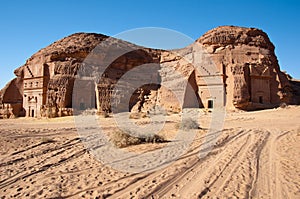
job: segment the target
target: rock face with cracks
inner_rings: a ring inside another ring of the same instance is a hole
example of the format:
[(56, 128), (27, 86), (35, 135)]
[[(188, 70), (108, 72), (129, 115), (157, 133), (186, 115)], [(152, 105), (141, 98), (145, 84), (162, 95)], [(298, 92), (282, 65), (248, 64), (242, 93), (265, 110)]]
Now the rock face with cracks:
[(0, 93), (0, 118), (12, 118), (16, 116), (39, 117), (53, 117), (71, 115), (76, 111), (96, 108), (100, 112), (120, 112), (125, 111), (151, 113), (165, 111), (173, 113), (182, 111), (183, 108), (202, 108), (211, 109), (221, 106), (231, 109), (255, 110), (276, 107), (282, 103), (291, 104), (299, 103), (298, 82), (290, 80), (286, 74), (281, 72), (274, 50), (274, 46), (270, 41), (266, 33), (256, 28), (246, 28), (231, 26), (222, 26), (209, 31), (190, 45), (182, 49), (174, 50), (161, 50), (142, 47), (117, 39), (100, 34), (90, 33), (77, 33), (64, 38), (39, 51), (27, 60), (25, 64), (15, 70), (16, 77), (3, 88)]

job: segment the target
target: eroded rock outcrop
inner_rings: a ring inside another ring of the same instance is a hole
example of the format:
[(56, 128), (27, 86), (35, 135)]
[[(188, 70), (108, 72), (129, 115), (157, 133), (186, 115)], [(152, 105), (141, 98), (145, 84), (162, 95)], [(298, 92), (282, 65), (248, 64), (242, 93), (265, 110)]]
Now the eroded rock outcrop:
[(23, 71), (21, 70), (15, 70), (15, 75), (16, 73), (17, 78), (15, 78), (8, 83), (6, 85), (1, 91), (0, 89), (0, 118), (13, 118), (21, 116), (24, 116), (25, 113), (23, 107), (23, 95), (22, 97), (23, 91)]
[(223, 26), (209, 31), (196, 41), (204, 45), (204, 46), (211, 55), (213, 60), (225, 77), (224, 83), (226, 91), (227, 101), (227, 106), (235, 107), (245, 109), (254, 109), (272, 107), (277, 105), (282, 102), (289, 103), (292, 101), (291, 87), (285, 75), (280, 70), (277, 58), (274, 52), (274, 46), (270, 41), (266, 33), (256, 28), (246, 28), (227, 26)]
[(22, 88), (21, 92), (23, 97), (23, 107), (25, 110), (27, 116), (36, 117), (43, 116), (52, 117), (72, 114), (72, 88), (74, 80), (74, 77), (85, 57), (102, 41), (107, 38), (107, 36), (96, 34), (77, 33), (60, 40), (39, 51), (27, 60), (25, 64), (16, 70), (18, 73), (22, 73)]
[[(151, 49), (142, 47), (120, 40), (99, 34), (89, 33), (76, 33), (60, 40), (39, 51), (26, 61), (26, 63), (15, 71), (17, 78), (11, 81), (0, 93), (1, 115), (5, 117), (26, 115), (32, 117), (53, 117), (73, 114), (74, 108), (79, 109), (96, 108), (101, 112), (112, 112), (111, 103), (119, 103), (118, 111), (152, 112), (156, 107), (163, 106), (167, 112), (178, 112), (187, 107), (212, 108), (216, 106), (223, 105), (230, 109), (240, 108), (246, 110), (252, 110), (275, 107), (283, 103), (299, 103), (295, 97), (297, 83), (289, 81), (286, 75), (280, 71), (274, 48), (266, 33), (256, 28), (246, 28), (230, 26), (222, 26), (209, 31), (189, 46), (182, 49), (170, 51)], [(137, 76), (142, 76), (146, 84), (134, 88), (136, 81), (142, 81)], [(130, 78), (127, 82), (120, 84), (123, 77)], [(147, 71), (136, 66), (147, 65)], [(125, 96), (129, 97), (129, 101), (122, 101)], [(74, 92), (74, 86), (78, 90), (82, 91), (78, 93)], [(127, 77), (129, 71), (135, 75)]]

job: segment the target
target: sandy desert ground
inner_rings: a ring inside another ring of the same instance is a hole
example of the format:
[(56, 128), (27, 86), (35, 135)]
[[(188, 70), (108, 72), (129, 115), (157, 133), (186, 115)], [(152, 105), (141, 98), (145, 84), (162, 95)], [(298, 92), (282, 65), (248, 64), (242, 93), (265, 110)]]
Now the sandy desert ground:
[[(185, 153), (166, 166), (149, 172), (134, 173), (123, 171), (113, 168), (108, 164), (102, 164), (86, 149), (78, 135), (73, 117), (49, 119), (29, 119), (23, 118), (8, 120), (0, 120), (0, 161), (0, 198), (7, 198), (162, 198), (279, 198), (300, 198), (300, 107), (290, 106), (291, 107), (251, 112), (228, 112), (225, 119), (224, 128), (213, 147), (205, 158), (199, 159), (199, 150), (205, 139), (216, 136), (207, 130), (211, 114), (202, 114), (200, 118), (200, 125), (202, 129), (196, 130), (196, 137)], [(168, 121), (162, 131), (165, 137), (175, 143), (173, 139), (176, 132), (176, 124), (179, 120), (179, 115), (167, 116)], [(150, 143), (127, 147), (125, 150), (142, 153), (164, 147), (167, 143), (157, 144)], [(101, 118), (101, 122), (108, 125), (113, 118)]]

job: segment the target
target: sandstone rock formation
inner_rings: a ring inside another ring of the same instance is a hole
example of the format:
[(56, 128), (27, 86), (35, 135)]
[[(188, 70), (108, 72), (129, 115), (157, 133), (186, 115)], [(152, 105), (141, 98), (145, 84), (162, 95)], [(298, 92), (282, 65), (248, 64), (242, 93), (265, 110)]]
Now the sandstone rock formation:
[(18, 77), (12, 80), (8, 83), (6, 85), (1, 91), (0, 89), (0, 118), (12, 118), (20, 116), (23, 116), (24, 112), (23, 111), (23, 105), (22, 103), (23, 99), (22, 95), (23, 91), (23, 83), (22, 74), (18, 74), (18, 70), (17, 69), (14, 73), (20, 77)]
[(223, 67), (223, 73), (226, 77), (224, 83), (226, 87), (227, 102), (227, 106), (233, 106), (244, 109), (254, 109), (271, 107), (282, 102), (290, 103), (291, 99), (291, 87), (285, 75), (280, 70), (276, 56), (274, 52), (274, 46), (270, 41), (266, 33), (258, 29), (252, 28), (246, 28), (226, 26), (211, 30), (196, 41), (202, 43), (207, 49), (216, 64), (220, 69)]
[[(117, 104), (118, 111), (152, 112), (162, 105), (167, 112), (178, 112), (187, 107), (212, 108), (223, 104), (228, 109), (235, 109), (254, 110), (279, 106), (281, 102), (290, 103), (299, 103), (295, 97), (298, 93), (294, 90), (298, 84), (290, 82), (285, 74), (281, 72), (274, 51), (274, 46), (270, 41), (266, 33), (258, 29), (229, 26), (222, 26), (209, 31), (189, 46), (183, 49), (168, 51), (145, 48), (120, 40), (99, 34), (89, 33), (77, 33), (62, 39), (39, 51), (26, 61), (24, 65), (15, 70), (17, 78), (11, 81), (0, 93), (0, 114), (3, 118), (26, 115), (28, 117), (51, 117), (72, 115), (74, 110), (84, 110), (88, 108), (97, 108), (99, 112), (112, 112), (112, 103)], [(120, 83), (129, 71), (133, 74), (127, 82)], [(135, 87), (136, 82), (142, 79), (136, 77), (143, 77), (146, 84)], [(143, 65), (148, 69), (136, 67)], [(129, 102), (123, 99), (129, 96)]]
[(295, 104), (299, 105), (300, 103), (300, 80), (294, 79), (288, 74), (286, 74), (286, 76), (289, 81), (291, 88), (292, 98), (290, 104)]

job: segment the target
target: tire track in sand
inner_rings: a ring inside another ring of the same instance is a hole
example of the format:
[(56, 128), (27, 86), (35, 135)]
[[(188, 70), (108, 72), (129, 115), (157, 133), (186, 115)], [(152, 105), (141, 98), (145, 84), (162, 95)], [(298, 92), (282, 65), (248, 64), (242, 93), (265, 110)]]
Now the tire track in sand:
[[(242, 136), (238, 139), (234, 139), (234, 142), (228, 143), (223, 151), (215, 157), (213, 162), (209, 162), (205, 161), (204, 163), (199, 162), (198, 167), (192, 172), (184, 178), (178, 180), (176, 189), (171, 188), (165, 191), (156, 192), (157, 198), (169, 198), (173, 197), (178, 198), (193, 198), (214, 197), (216, 196), (225, 197), (227, 193), (231, 196), (234, 191), (237, 197), (245, 198), (254, 174), (250, 173), (253, 167), (251, 158), (253, 153), (252, 151), (257, 147), (258, 140), (264, 141), (267, 137), (265, 134), (260, 136), (254, 133), (248, 132), (247, 134)], [(242, 182), (247, 180), (247, 183), (242, 184), (238, 187), (234, 186), (237, 184), (232, 184), (233, 180), (238, 180)]]
[[(253, 189), (250, 193), (250, 198), (268, 198), (272, 199), (291, 198), (297, 198), (295, 195), (298, 189), (298, 198), (300, 194), (299, 189), (300, 185), (293, 181), (293, 176), (288, 172), (296, 170), (293, 168), (285, 168), (286, 164), (290, 166), (292, 159), (296, 159), (295, 166), (297, 163), (297, 156), (284, 157), (279, 152), (279, 148), (283, 147), (293, 151), (297, 151), (297, 149), (287, 147), (290, 146), (292, 141), (293, 141), (298, 145), (296, 140), (293, 140), (295, 136), (294, 132), (288, 132), (290, 131), (282, 132), (278, 130), (272, 130), (271, 137), (266, 144), (266, 147), (262, 151), (260, 158), (260, 164), (258, 170), (258, 180)], [(289, 151), (288, 155), (292, 155), (291, 151)], [(286, 143), (283, 142), (286, 140)], [(298, 157), (299, 159), (299, 152)]]
[[(226, 151), (223, 147), (227, 148), (227, 147), (233, 145), (230, 143), (235, 143), (235, 140), (239, 140), (245, 135), (250, 132), (244, 131), (238, 131), (236, 132), (231, 132), (230, 136), (226, 135), (218, 141), (215, 147), (215, 151), (209, 154), (206, 158), (199, 161), (198, 155), (199, 151), (199, 146), (194, 148), (196, 149), (190, 153), (193, 154), (197, 154), (189, 158), (186, 158), (181, 160), (177, 160), (174, 164), (170, 166), (165, 169), (157, 171), (146, 178), (139, 181), (126, 188), (121, 190), (114, 193), (112, 198), (126, 198), (130, 197), (145, 198), (165, 198), (165, 194), (169, 192), (175, 188), (176, 190), (182, 183), (182, 179), (192, 179), (192, 177), (187, 177), (198, 171), (203, 170), (197, 168), (204, 164), (203, 168), (210, 164), (214, 160), (209, 160), (221, 151)], [(186, 167), (182, 167), (183, 161)], [(156, 184), (151, 183), (156, 181)], [(177, 165), (182, 165), (180, 167)]]

